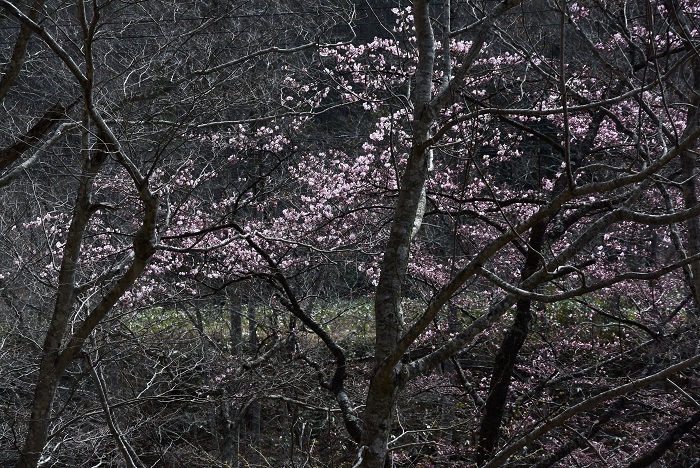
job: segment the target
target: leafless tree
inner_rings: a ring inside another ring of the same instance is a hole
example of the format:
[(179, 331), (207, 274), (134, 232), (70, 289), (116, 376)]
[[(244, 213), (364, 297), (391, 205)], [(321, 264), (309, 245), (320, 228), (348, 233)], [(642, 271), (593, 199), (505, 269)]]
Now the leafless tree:
[[(12, 51), (0, 84), (0, 97), (4, 105), (0, 185), (20, 184), (30, 197), (28, 202), (39, 230), (48, 216), (67, 224), (66, 233), (46, 232), (32, 252), (60, 250), (57, 258), (43, 258), (49, 264), (34, 270), (25, 254), (17, 250), (18, 273), (7, 282), (8, 305), (15, 308), (32, 345), (26, 346), (40, 361), (24, 370), (35, 382), (28, 416), (16, 415), (14, 444), (21, 444), (18, 466), (31, 467), (50, 463), (59, 447), (64, 416), (58, 410), (69, 402), (72, 393), (64, 387), (66, 375), (91, 376), (108, 427), (122, 457), (129, 466), (142, 466), (117, 418), (101, 366), (104, 340), (95, 340), (96, 334), (136, 281), (159, 246), (159, 234), (167, 225), (173, 201), (160, 192), (158, 175), (189, 160), (199, 164), (217, 164), (198, 154), (196, 141), (204, 123), (208, 129), (224, 128), (236, 121), (270, 121), (282, 112), (277, 88), (283, 78), (281, 65), (291, 53), (314, 50), (323, 35), (330, 36), (335, 17), (305, 15), (304, 35), (291, 34), (287, 19), (295, 14), (285, 2), (250, 4), (246, 2), (157, 2), (79, 1), (71, 3), (36, 1), (27, 6), (9, 1), (0, 2), (5, 24), (13, 25), (3, 30), (5, 48)], [(18, 216), (3, 228), (9, 246), (26, 234), (20, 231), (34, 220)], [(20, 279), (36, 285), (35, 290), (14, 290)], [(21, 304), (40, 312), (29, 324)], [(96, 258), (94, 248), (110, 245), (110, 252)], [(53, 191), (54, 200), (42, 197)]]

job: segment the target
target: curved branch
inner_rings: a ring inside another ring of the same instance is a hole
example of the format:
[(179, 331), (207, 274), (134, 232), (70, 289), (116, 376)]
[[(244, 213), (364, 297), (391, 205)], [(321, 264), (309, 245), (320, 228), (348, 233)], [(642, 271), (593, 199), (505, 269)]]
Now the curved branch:
[(0, 0), (0, 7), (19, 20), (23, 26), (29, 29), (42, 39), (57, 56), (61, 59), (78, 81), (81, 86), (85, 86), (88, 80), (86, 76), (77, 64), (63, 47), (61, 47), (55, 39), (46, 30), (30, 17), (26, 15), (8, 0)]
[(483, 468), (490, 468), (501, 466), (516, 452), (539, 438), (553, 429), (559, 427), (572, 417), (592, 409), (604, 402), (644, 388), (656, 382), (664, 380), (670, 376), (692, 367), (700, 363), (700, 354), (678, 363), (650, 376), (639, 379), (598, 394), (565, 410), (529, 432), (519, 439), (500, 450)]
[(505, 281), (492, 272), (482, 267), (479, 271), (480, 275), (508, 293), (518, 298), (528, 299), (543, 303), (553, 303), (562, 301), (600, 290), (608, 288), (620, 282), (631, 280), (648, 280), (657, 279), (694, 261), (700, 260), (700, 254), (690, 257), (650, 272), (643, 272), (633, 271), (622, 273), (611, 278), (578, 288), (557, 294), (543, 294), (520, 288)]
[[(28, 25), (22, 25), (14, 47), (13, 52), (5, 72), (0, 80), (0, 103), (4, 98), (12, 87), (20, 73), (25, 60), (27, 46), (31, 38), (33, 31)], [(30, 10), (28, 18), (36, 22), (39, 13), (44, 6), (45, 0), (36, 0)]]
[(49, 138), (31, 155), (20, 164), (0, 177), (0, 188), (7, 186), (27, 169), (37, 162), (40, 156), (50, 148), (64, 136), (66, 132), (74, 130), (79, 127), (77, 124), (69, 123), (65, 123), (60, 125), (54, 134)]
[(347, 361), (344, 349), (336, 343), (334, 339), (323, 329), (321, 325), (317, 322), (304, 311), (298, 301), (287, 279), (282, 273), (278, 265), (265, 249), (259, 246), (245, 230), (238, 224), (232, 223), (233, 227), (264, 260), (273, 272), (271, 276), (285, 293), (286, 299), (282, 300), (284, 306), (296, 317), (319, 337), (334, 357), (335, 361), (335, 370), (329, 386), (342, 412), (346, 428), (353, 439), (359, 443), (362, 432), (359, 420), (353, 409), (349, 398), (344, 388), (344, 384), (347, 373)]
[(45, 135), (49, 132), (54, 125), (64, 119), (67, 111), (72, 105), (67, 108), (62, 106), (59, 101), (48, 110), (44, 114), (29, 130), (29, 131), (18, 137), (16, 142), (10, 146), (0, 151), (0, 170), (5, 169), (16, 161)]

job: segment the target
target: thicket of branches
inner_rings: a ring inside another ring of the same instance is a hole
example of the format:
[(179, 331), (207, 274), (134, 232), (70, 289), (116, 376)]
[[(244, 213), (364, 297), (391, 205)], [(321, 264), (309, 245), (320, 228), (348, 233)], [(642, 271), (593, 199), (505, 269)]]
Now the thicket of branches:
[(700, 421), (697, 333), (700, 298), (700, 228), (697, 179), (700, 90), (700, 4), (692, 0), (656, 2), (427, 2), (237, 2), (0, 0), (2, 58), (0, 144), (0, 300), (0, 462), (8, 466), (460, 466), (690, 466), (700, 461), (695, 427)]

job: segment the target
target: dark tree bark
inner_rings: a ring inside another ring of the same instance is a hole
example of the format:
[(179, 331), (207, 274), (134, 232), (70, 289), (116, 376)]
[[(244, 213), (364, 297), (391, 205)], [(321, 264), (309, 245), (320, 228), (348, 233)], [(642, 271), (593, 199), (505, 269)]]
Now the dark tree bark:
[[(684, 203), (686, 208), (691, 208), (698, 205), (697, 192), (698, 188), (697, 175), (697, 157), (689, 152), (683, 152), (680, 157), (682, 176), (682, 190)], [(694, 217), (686, 220), (688, 255), (693, 256), (700, 253), (700, 217)], [(700, 261), (695, 261), (690, 264), (691, 280), (690, 286), (694, 296), (696, 309), (700, 311)], [(696, 92), (688, 111), (687, 120), (686, 134), (697, 128), (697, 121), (700, 114), (700, 95)], [(694, 68), (694, 89), (700, 89), (700, 63), (696, 62)]]
[(26, 133), (18, 137), (12, 145), (0, 151), (0, 170), (5, 169), (19, 159), (25, 152), (31, 148), (55, 126), (59, 122), (65, 118), (67, 109), (58, 102), (48, 110), (44, 114)]
[[(452, 355), (434, 356), (434, 362), (429, 364), (425, 360), (415, 372), (408, 371), (400, 361), (410, 345), (431, 322), (444, 303), (449, 299), (449, 295), (433, 300), (428, 311), (404, 333), (401, 306), (403, 298), (403, 285), (409, 260), (412, 238), (420, 227), (425, 206), (425, 185), (430, 168), (430, 151), (431, 127), (437, 114), (452, 103), (459, 87), (474, 63), (478, 53), (492, 30), (492, 24), (502, 13), (519, 4), (519, 0), (501, 2), (483, 21), (476, 32), (469, 52), (465, 55), (459, 68), (455, 69), (452, 77), (447, 77), (437, 93), (433, 96), (433, 81), (436, 64), (436, 44), (430, 17), (430, 2), (426, 0), (414, 0), (413, 7), (418, 62), (416, 67), (413, 100), (412, 147), (401, 177), (388, 240), (384, 253), (374, 302), (375, 322), (375, 370), (369, 385), (363, 417), (363, 429), (358, 456), (359, 466), (366, 468), (381, 468), (387, 459), (388, 444), (392, 423), (392, 414), (398, 394), (410, 378), (423, 372), (423, 368), (436, 366)], [(443, 0), (448, 4), (442, 9), (449, 8), (449, 0)]]
[[(497, 445), (511, 379), (518, 355), (527, 337), (532, 316), (531, 311), (532, 301), (525, 299), (519, 299), (516, 305), (516, 312), (513, 323), (505, 336), (496, 356), (489, 390), (480, 427), (479, 440), (476, 452), (476, 465), (482, 465), (490, 456)], [(526, 260), (521, 273), (521, 278), (525, 279), (534, 273), (540, 262), (540, 252), (542, 248), (545, 236), (547, 224), (543, 222), (534, 227), (531, 232)]]
[(233, 422), (231, 415), (231, 404), (227, 392), (224, 392), (219, 408), (222, 426), (222, 432), (219, 450), (221, 462), (227, 466), (238, 467), (238, 457), (237, 442), (240, 435), (240, 425)]
[[(82, 51), (85, 62), (84, 73), (67, 51), (60, 46), (51, 35), (6, 2), (2, 2), (2, 7), (41, 37), (69, 70), (82, 89), (84, 111), (82, 157), (82, 168), (58, 277), (58, 283), (53, 312), (43, 344), (26, 437), (18, 463), (20, 468), (32, 468), (38, 465), (47, 441), (56, 391), (60, 377), (79, 354), (85, 342), (99, 324), (144, 270), (148, 261), (155, 251), (158, 202), (149, 187), (148, 180), (122, 150), (119, 141), (96, 108), (92, 99), (93, 89), (92, 48), (94, 35), (100, 16), (99, 6), (95, 5), (89, 22), (81, 2), (77, 12), (81, 21), (85, 25)], [(109, 157), (114, 159), (128, 172), (143, 207), (141, 225), (134, 234), (132, 246), (133, 256), (121, 272), (115, 272), (115, 278), (96, 305), (88, 311), (84, 319), (69, 332), (69, 324), (78, 300), (76, 292), (84, 237), (88, 223), (97, 210), (92, 198), (94, 181)], [(95, 145), (91, 144), (88, 131), (94, 127)]]
[(674, 427), (667, 432), (652, 449), (642, 455), (630, 463), (628, 468), (641, 468), (649, 466), (653, 463), (658, 460), (682, 437), (693, 429), (700, 421), (700, 410)]
[(247, 309), (248, 327), (248, 349), (252, 352), (257, 351), (259, 345), (259, 341), (257, 333), (257, 311), (254, 306), (248, 305)]
[(517, 304), (516, 314), (513, 323), (505, 336), (496, 356), (490, 386), (489, 392), (480, 426), (479, 440), (476, 455), (476, 465), (482, 465), (489, 457), (495, 448), (498, 442), (500, 430), (513, 371), (520, 351), (528, 335), (528, 328), (531, 317), (531, 301), (521, 299)]
[[(16, 41), (14, 46), (12, 55), (8, 64), (0, 80), (0, 102), (2, 102), (9, 91), (12, 87), (20, 73), (25, 61), (27, 46), (33, 34), (32, 28), (26, 24), (22, 24)], [(36, 0), (27, 14), (28, 18), (35, 22), (37, 21), (45, 3), (45, 0)]]
[[(251, 447), (257, 455), (259, 452), (259, 446), (261, 438), (261, 404), (259, 399), (257, 399), (248, 407), (247, 411), (248, 433)], [(258, 456), (254, 455), (254, 460), (258, 460)]]
[(58, 380), (66, 368), (73, 360), (72, 356), (59, 362), (60, 356), (68, 354), (73, 354), (69, 348), (62, 352), (62, 345), (74, 304), (76, 278), (84, 232), (90, 218), (91, 192), (94, 179), (108, 156), (103, 147), (101, 152), (87, 157), (84, 163), (81, 181), (73, 210), (73, 214), (67, 237), (66, 247), (61, 265), (53, 315), (42, 347), (43, 351), (35, 390), (27, 435), (18, 465), (22, 468), (28, 468), (37, 466), (45, 445), (51, 420), (51, 414)]
[(231, 355), (241, 355), (243, 348), (243, 336), (242, 313), (242, 307), (239, 300), (234, 297), (230, 302), (230, 329), (231, 351)]
[(62, 374), (78, 355), (84, 343), (101, 321), (142, 273), (149, 259), (155, 251), (155, 233), (158, 208), (156, 198), (151, 194), (145, 181), (139, 190), (145, 207), (141, 226), (134, 236), (133, 247), (134, 257), (122, 275), (116, 280), (96, 306), (89, 311), (86, 317), (69, 337), (65, 337), (75, 304), (76, 276), (80, 261), (80, 256), (84, 232), (92, 213), (91, 190), (94, 179), (107, 158), (107, 152), (103, 150), (91, 155), (86, 159), (69, 229), (59, 276), (59, 283), (54, 310), (44, 342), (25, 443), (17, 465), (22, 468), (32, 468), (37, 466), (45, 446), (52, 417), (52, 411), (57, 385)]

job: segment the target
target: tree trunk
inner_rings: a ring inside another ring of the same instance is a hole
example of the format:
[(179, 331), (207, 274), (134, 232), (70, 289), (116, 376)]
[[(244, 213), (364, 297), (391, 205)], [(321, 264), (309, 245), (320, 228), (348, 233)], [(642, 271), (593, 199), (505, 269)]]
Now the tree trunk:
[(106, 386), (101, 370), (93, 365), (90, 357), (86, 354), (84, 359), (92, 377), (95, 388), (99, 398), (108, 427), (127, 468), (144, 468), (138, 456), (126, 438), (119, 429), (114, 412), (109, 402)]
[(33, 468), (37, 467), (46, 444), (55, 394), (59, 377), (49, 358), (45, 356), (42, 360), (39, 372), (39, 378), (35, 389), (26, 439), (17, 464), (17, 468)]
[(93, 182), (107, 156), (106, 152), (101, 151), (94, 155), (85, 157), (82, 170), (82, 178), (77, 194), (58, 279), (58, 288), (54, 305), (54, 310), (43, 345), (37, 383), (31, 407), (31, 412), (25, 444), (21, 452), (18, 466), (22, 468), (37, 467), (47, 440), (53, 404), (59, 379), (69, 362), (59, 366), (59, 357), (67, 351), (61, 352), (62, 343), (73, 311), (76, 279), (84, 231), (90, 218), (90, 197)]
[(219, 451), (221, 461), (224, 465), (233, 467), (238, 466), (238, 458), (237, 441), (240, 429), (239, 424), (233, 424), (231, 417), (231, 404), (229, 400), (228, 392), (224, 391), (220, 407), (220, 412), (222, 428), (222, 433)]
[(419, 45), (419, 61), (416, 72), (416, 83), (414, 103), (414, 140), (407, 164), (400, 181), (400, 187), (387, 245), (383, 258), (379, 280), (375, 295), (375, 373), (370, 382), (363, 419), (363, 431), (361, 441), (361, 466), (367, 468), (380, 468), (384, 466), (391, 429), (394, 404), (402, 383), (398, 377), (401, 372), (400, 356), (404, 353), (397, 354), (396, 346), (401, 335), (403, 322), (401, 310), (402, 288), (406, 273), (412, 236), (420, 226), (417, 217), (428, 172), (427, 150), (424, 144), (428, 137), (432, 117), (425, 111), (432, 95), (432, 81), (435, 56), (435, 41), (430, 23), (429, 2), (425, 0), (415, 0), (414, 5), (416, 35)]
[[(698, 204), (697, 189), (697, 169), (696, 156), (687, 152), (683, 152), (680, 157), (682, 177), (683, 182), (682, 188), (684, 203), (686, 209), (694, 207)], [(687, 245), (688, 255), (692, 256), (700, 254), (700, 218), (694, 217), (686, 221), (687, 237)], [(696, 310), (700, 310), (700, 261), (695, 261), (690, 264), (691, 278), (691, 282), (690, 286), (694, 296)], [(695, 105), (689, 107), (687, 122), (688, 127), (686, 131), (693, 129), (693, 122), (695, 122), (700, 114), (698, 107), (700, 104), (700, 98), (697, 97), (693, 100)], [(700, 70), (696, 70), (696, 87), (700, 89)]]
[(82, 322), (76, 323), (72, 335), (65, 336), (74, 311), (76, 298), (75, 292), (84, 232), (92, 213), (91, 193), (94, 180), (110, 153), (105, 142), (116, 141), (113, 136), (108, 136), (102, 128), (98, 128), (99, 140), (94, 151), (85, 151), (81, 179), (63, 253), (53, 313), (42, 348), (42, 354), (25, 442), (17, 465), (22, 468), (34, 468), (38, 465), (48, 437), (52, 408), (59, 379), (65, 370), (78, 356), (84, 343), (102, 320), (142, 273), (149, 259), (155, 251), (155, 232), (157, 224), (158, 204), (156, 197), (151, 193), (146, 179), (134, 172), (140, 179), (134, 181), (144, 207), (142, 223), (133, 238), (133, 257), (130, 264), (106, 291), (96, 305), (88, 311)]
[(414, 166), (411, 170), (407, 169), (402, 181), (402, 189), (396, 210), (388, 247), (384, 259), (375, 301), (375, 325), (376, 329), (375, 358), (377, 369), (370, 383), (363, 420), (363, 432), (361, 442), (364, 451), (362, 467), (382, 467), (387, 453), (387, 445), (392, 423), (392, 412), (400, 384), (398, 377), (401, 371), (401, 365), (393, 355), (402, 329), (401, 304), (401, 292), (408, 260), (410, 237), (414, 223), (423, 185), (425, 181), (426, 171), (416, 167), (425, 162), (425, 152), (415, 148), (408, 166)]
[(248, 327), (248, 349), (252, 352), (258, 351), (257, 350), (259, 343), (257, 332), (257, 311), (254, 306), (248, 305), (247, 309)]
[(528, 332), (528, 326), (531, 319), (531, 300), (518, 300), (517, 309), (514, 321), (503, 340), (496, 357), (490, 385), (490, 389), (481, 423), (476, 458), (476, 462), (478, 466), (482, 465), (490, 456), (498, 442), (502, 420), (513, 371), (520, 350), (526, 339)]
[(259, 446), (261, 438), (261, 407), (260, 400), (256, 399), (249, 407), (247, 411), (247, 418), (248, 422), (250, 446), (254, 455), (251, 457), (254, 462), (259, 462)]
[(398, 376), (392, 372), (384, 371), (374, 376), (370, 383), (363, 420), (363, 428), (359, 458), (361, 467), (383, 468), (387, 460), (388, 442), (391, 434), (392, 420), (392, 414), (400, 386), (397, 380)]
[(240, 302), (237, 298), (232, 298), (230, 302), (230, 330), (231, 352), (232, 355), (240, 355), (243, 350), (243, 336), (242, 313), (242, 308)]
[[(440, 420), (441, 426), (445, 428), (441, 436), (444, 442), (449, 445), (452, 443), (453, 431), (452, 427), (455, 421), (455, 411), (456, 399), (450, 392), (440, 396), (441, 415)], [(460, 385), (459, 380), (456, 375), (457, 371), (457, 367), (452, 358), (443, 362), (441, 366), (441, 373), (456, 387)], [(457, 315), (457, 310), (452, 306), (448, 312), (448, 334), (454, 335), (460, 332), (461, 328)]]
[[(404, 170), (401, 177), (388, 240), (382, 260), (380, 276), (375, 293), (374, 311), (375, 315), (375, 372), (370, 381), (363, 418), (363, 428), (357, 465), (366, 468), (381, 468), (385, 464), (392, 421), (392, 414), (397, 396), (409, 377), (408, 369), (400, 362), (410, 343), (431, 323), (431, 316), (425, 315), (411, 327), (409, 334), (402, 339), (403, 319), (401, 310), (402, 290), (408, 266), (412, 237), (418, 230), (422, 221), (421, 204), (425, 197), (424, 189), (430, 167), (430, 130), (437, 114), (452, 103), (456, 94), (492, 29), (493, 22), (501, 14), (518, 4), (521, 0), (507, 0), (501, 3), (484, 19), (475, 35), (469, 52), (463, 56), (460, 66), (455, 69), (454, 76), (447, 77), (437, 93), (433, 96), (433, 84), (437, 50), (431, 22), (429, 0), (413, 0), (413, 11), (418, 59), (415, 74), (415, 89), (413, 96), (412, 147)], [(444, 0), (443, 10), (450, 8), (450, 0)], [(452, 67), (444, 67), (448, 73)]]
[[(504, 338), (495, 359), (489, 393), (486, 401), (483, 418), (482, 418), (476, 455), (476, 462), (478, 466), (486, 462), (497, 445), (502, 421), (513, 371), (519, 353), (528, 335), (531, 317), (531, 300), (521, 299), (517, 301), (514, 322)], [(525, 262), (521, 274), (523, 281), (536, 271), (540, 258), (540, 251), (543, 245), (547, 224), (543, 222), (536, 225), (532, 230)]]

